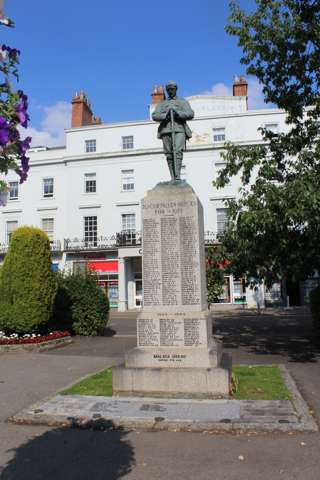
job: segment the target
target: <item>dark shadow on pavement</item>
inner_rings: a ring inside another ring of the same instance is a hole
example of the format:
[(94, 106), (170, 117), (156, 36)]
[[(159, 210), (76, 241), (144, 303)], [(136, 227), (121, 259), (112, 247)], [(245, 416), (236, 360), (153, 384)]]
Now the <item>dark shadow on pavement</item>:
[(53, 429), (39, 436), (32, 439), (25, 444), (14, 450), (15, 454), (13, 459), (5, 466), (0, 475), (1, 480), (113, 480), (120, 479), (130, 472), (135, 464), (133, 447), (125, 438), (128, 433), (120, 430), (113, 430), (113, 425), (111, 421), (101, 421), (97, 420), (83, 428), (61, 428)]
[(116, 330), (113, 329), (109, 327), (106, 327), (104, 330), (102, 335), (108, 337), (112, 337), (117, 333)]
[(317, 362), (320, 358), (320, 337), (319, 332), (312, 327), (312, 322), (309, 312), (303, 308), (298, 308), (290, 310), (282, 310), (269, 312), (267, 310), (260, 314), (253, 312), (236, 312), (220, 314), (215, 316), (213, 312), (213, 334), (221, 338), (225, 349), (236, 349), (241, 347), (249, 353), (253, 353), (257, 355), (280, 355), (286, 357), (292, 362)]

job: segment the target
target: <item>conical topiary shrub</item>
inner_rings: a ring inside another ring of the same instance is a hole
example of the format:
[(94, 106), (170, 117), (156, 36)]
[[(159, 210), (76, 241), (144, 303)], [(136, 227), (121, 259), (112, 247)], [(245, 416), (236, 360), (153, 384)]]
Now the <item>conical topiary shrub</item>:
[(40, 229), (31, 227), (20, 227), (13, 233), (4, 263), (0, 270), (0, 329), (8, 333), (17, 333), (21, 334), (36, 332), (48, 322), (51, 316), (57, 287), (55, 276), (51, 269), (51, 257), (49, 240), (46, 234)]

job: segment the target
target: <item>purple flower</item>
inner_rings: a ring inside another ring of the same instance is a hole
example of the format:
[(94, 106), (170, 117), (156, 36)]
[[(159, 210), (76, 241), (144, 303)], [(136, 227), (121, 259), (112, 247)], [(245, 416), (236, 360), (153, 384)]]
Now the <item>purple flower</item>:
[(16, 115), (18, 118), (21, 125), (26, 128), (28, 125), (29, 116), (28, 115), (20, 106), (19, 104), (15, 109), (16, 111)]
[(22, 184), (28, 177), (28, 175), (27, 171), (23, 170), (22, 170), (20, 174), (20, 182), (18, 183)]
[(21, 169), (16, 169), (15, 171), (20, 177), (20, 182), (18, 183), (22, 184), (28, 177), (27, 171), (25, 171)]
[(25, 154), (30, 147), (30, 146), (32, 139), (31, 137), (27, 137), (22, 141), (18, 142), (18, 143), (17, 147), (21, 162), (21, 168), (16, 170), (16, 172), (20, 177), (20, 183), (22, 183), (26, 180), (28, 176), (27, 174), (29, 170), (29, 158)]
[(26, 172), (28, 172), (30, 167), (29, 166), (28, 161), (29, 163), (29, 157), (27, 157), (24, 155), (23, 157), (22, 155), (21, 162), (22, 170)]
[(27, 151), (30, 147), (30, 146), (32, 139), (31, 137), (26, 137), (24, 140), (19, 143), (18, 148), (18, 152), (21, 157), (24, 156)]
[(23, 91), (20, 90), (17, 92), (20, 98), (19, 102), (15, 107), (16, 114), (18, 118), (20, 123), (23, 127), (27, 127), (29, 117), (27, 113), (28, 105), (28, 99), (27, 95), (24, 94)]
[(25, 103), (27, 109), (28, 104), (27, 103), (28, 98), (26, 94), (21, 90), (18, 90), (17, 92), (21, 100)]
[(20, 136), (19, 132), (15, 127), (11, 127), (9, 134), (9, 136), (10, 142), (14, 143), (20, 140)]
[(9, 134), (10, 126), (7, 121), (3, 116), (0, 116), (0, 144), (1, 146), (5, 146), (8, 143), (9, 139)]

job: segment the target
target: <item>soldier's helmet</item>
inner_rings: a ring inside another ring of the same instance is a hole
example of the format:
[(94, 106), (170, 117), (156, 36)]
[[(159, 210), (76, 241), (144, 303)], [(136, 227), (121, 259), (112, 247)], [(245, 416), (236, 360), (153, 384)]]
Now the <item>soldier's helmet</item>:
[(171, 80), (168, 82), (167, 82), (166, 86), (166, 90), (168, 87), (172, 87), (173, 86), (177, 88), (177, 83), (175, 81)]

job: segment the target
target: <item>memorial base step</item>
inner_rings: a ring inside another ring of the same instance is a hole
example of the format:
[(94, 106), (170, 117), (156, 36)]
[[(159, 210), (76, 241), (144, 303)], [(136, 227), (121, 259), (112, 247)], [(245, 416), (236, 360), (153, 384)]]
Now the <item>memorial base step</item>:
[(220, 365), (216, 368), (130, 368), (123, 366), (113, 367), (113, 389), (114, 395), (135, 396), (147, 396), (183, 398), (207, 398), (228, 397), (231, 383), (231, 357), (223, 353)]
[(222, 351), (221, 344), (212, 340), (210, 346), (205, 348), (167, 347), (150, 348), (136, 347), (125, 354), (125, 365), (129, 368), (194, 368), (195, 366), (198, 368), (215, 368), (219, 366), (221, 359)]

